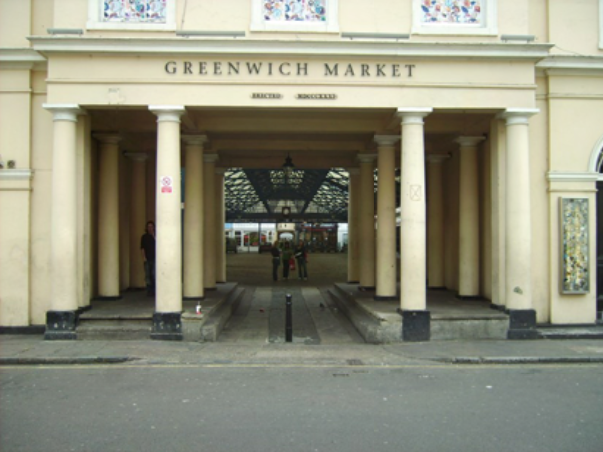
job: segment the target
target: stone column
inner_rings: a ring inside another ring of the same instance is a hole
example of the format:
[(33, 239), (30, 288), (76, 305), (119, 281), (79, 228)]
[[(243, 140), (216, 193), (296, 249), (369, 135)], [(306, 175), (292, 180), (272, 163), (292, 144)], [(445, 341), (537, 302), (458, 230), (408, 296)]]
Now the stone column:
[(358, 245), (359, 217), (359, 169), (355, 168), (348, 169), (349, 174), (348, 197), (348, 282), (351, 283), (359, 283), (359, 277), (360, 273), (359, 266), (359, 249)]
[(375, 286), (375, 238), (374, 183), (374, 166), (375, 154), (360, 154), (358, 158), (360, 165), (359, 198), (360, 196), (359, 215), (359, 247), (360, 273), (359, 288), (362, 290), (374, 290)]
[(427, 273), (428, 287), (436, 289), (441, 289), (445, 288), (445, 281), (444, 277), (445, 265), (444, 240), (444, 200), (443, 177), (443, 162), (449, 157), (446, 155), (427, 155), (428, 168), (427, 189), (428, 190), (427, 217)]
[(424, 118), (431, 112), (432, 108), (417, 108), (413, 109), (398, 109), (398, 114), (401, 118), (402, 145), (401, 154), (401, 219), (400, 242), (401, 264), (401, 304), (400, 311), (403, 317), (403, 340), (408, 341), (416, 341), (429, 340), (430, 334), (430, 315), (426, 305), (426, 220), (425, 179)]
[(472, 298), (479, 297), (480, 284), (479, 275), (480, 271), (479, 264), (479, 240), (480, 236), (479, 225), (479, 200), (478, 159), (478, 144), (485, 139), (481, 137), (464, 136), (455, 140), (460, 146), (459, 207), (459, 288), (458, 295), (462, 298)]
[(187, 135), (182, 137), (185, 144), (185, 159), (186, 163), (185, 174), (185, 201), (184, 224), (184, 285), (183, 290), (185, 299), (204, 299), (203, 260), (203, 232), (204, 228), (203, 219), (203, 147), (207, 140), (206, 135)]
[(399, 141), (400, 137), (396, 135), (390, 136), (378, 135), (374, 137), (378, 145), (378, 180), (377, 203), (377, 250), (376, 273), (376, 289), (375, 300), (397, 300), (396, 251), (396, 220), (395, 213), (396, 205), (395, 182), (395, 150), (394, 145)]
[(510, 321), (509, 338), (514, 339), (532, 338), (537, 337), (536, 327), (536, 313), (533, 307), (532, 298), (531, 269), (531, 235), (529, 133), (529, 117), (539, 112), (537, 109), (508, 109), (500, 116), (506, 120), (506, 208), (505, 218), (506, 290), (506, 306), (510, 314)]
[(206, 290), (216, 290), (216, 247), (215, 243), (216, 237), (216, 215), (215, 210), (216, 206), (215, 193), (215, 163), (218, 158), (218, 154), (204, 154), (204, 246), (203, 255), (204, 285)]
[(50, 309), (46, 315), (46, 324), (45, 339), (76, 339), (75, 327), (76, 323), (76, 312), (78, 308), (77, 267), (77, 173), (76, 166), (77, 116), (83, 112), (78, 105), (46, 104), (42, 106), (53, 114), (53, 141), (52, 174), (50, 257), (50, 262), (52, 285), (50, 297)]
[(132, 162), (132, 166), (130, 184), (130, 222), (129, 226), (130, 240), (130, 288), (141, 289), (145, 288), (145, 279), (144, 264), (141, 254), (141, 237), (144, 233), (147, 219), (146, 216), (146, 163), (148, 156), (145, 152), (138, 153), (126, 153), (126, 155)]
[(157, 117), (157, 178), (156, 201), (156, 303), (151, 338), (162, 340), (182, 340), (181, 314), (182, 310), (182, 250), (181, 207), (180, 119), (185, 110), (183, 106), (150, 106), (149, 108)]
[[(226, 282), (226, 253), (225, 230), (225, 221), (224, 178), (225, 170), (222, 168), (217, 168), (215, 174), (215, 183), (216, 215), (216, 232), (217, 236), (215, 241), (216, 245), (216, 281), (222, 283)], [(260, 232), (260, 241), (261, 239), (261, 230)]]
[(111, 300), (120, 298), (119, 221), (119, 144), (121, 137), (116, 134), (98, 134), (93, 136), (99, 141), (99, 175), (98, 198), (98, 298)]

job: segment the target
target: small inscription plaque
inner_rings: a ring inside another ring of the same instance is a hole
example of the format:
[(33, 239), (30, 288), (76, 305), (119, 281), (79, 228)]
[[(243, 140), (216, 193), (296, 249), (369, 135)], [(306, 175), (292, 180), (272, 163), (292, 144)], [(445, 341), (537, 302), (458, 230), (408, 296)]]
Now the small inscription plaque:
[(282, 98), (282, 94), (278, 93), (252, 93), (252, 98), (255, 99), (280, 99)]
[(333, 100), (337, 99), (337, 95), (335, 94), (297, 94), (296, 98), (299, 99), (303, 99), (322, 100)]

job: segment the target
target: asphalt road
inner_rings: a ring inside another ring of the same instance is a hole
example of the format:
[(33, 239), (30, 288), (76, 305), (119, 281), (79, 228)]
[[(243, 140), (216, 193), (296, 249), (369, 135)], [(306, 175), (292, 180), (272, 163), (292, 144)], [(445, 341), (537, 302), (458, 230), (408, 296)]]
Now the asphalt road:
[(269, 366), (215, 365), (147, 366), (128, 365), (42, 367), (0, 367), (0, 451), (11, 451), (296, 451), (427, 451), (486, 451), (601, 452), (603, 448), (603, 365), (496, 366), (410, 365), (391, 367), (352, 366), (339, 368), (315, 365)]

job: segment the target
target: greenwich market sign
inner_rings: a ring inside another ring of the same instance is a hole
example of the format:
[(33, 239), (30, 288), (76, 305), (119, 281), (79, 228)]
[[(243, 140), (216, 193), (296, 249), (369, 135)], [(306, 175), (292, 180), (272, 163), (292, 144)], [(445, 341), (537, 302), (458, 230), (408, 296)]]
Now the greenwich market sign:
[(330, 79), (342, 78), (346, 79), (359, 78), (384, 79), (411, 78), (414, 74), (415, 65), (398, 63), (336, 63), (278, 62), (215, 61), (167, 61), (164, 66), (165, 74), (206, 77), (214, 77), (259, 76), (284, 78), (289, 77), (308, 77)]

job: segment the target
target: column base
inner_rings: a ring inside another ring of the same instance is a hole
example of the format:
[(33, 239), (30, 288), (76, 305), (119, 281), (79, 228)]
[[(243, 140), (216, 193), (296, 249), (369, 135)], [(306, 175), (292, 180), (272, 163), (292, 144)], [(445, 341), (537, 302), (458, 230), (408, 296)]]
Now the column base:
[(520, 310), (508, 309), (509, 319), (509, 328), (507, 336), (508, 339), (517, 339), (521, 340), (530, 339), (537, 339), (542, 338), (536, 329), (536, 311), (531, 309), (525, 310)]
[(359, 285), (358, 290), (363, 291), (374, 291), (375, 289), (375, 287), (373, 286), (360, 286)]
[(496, 303), (490, 303), (490, 309), (496, 310), (501, 312), (505, 312), (506, 314), (506, 309), (504, 305), (494, 304)]
[(396, 301), (400, 299), (396, 296), (384, 296), (376, 295), (373, 297), (375, 301)]
[(397, 311), (402, 317), (402, 337), (403, 341), (413, 342), (430, 341), (430, 312), (426, 310), (402, 310), (398, 307)]
[(161, 313), (155, 312), (153, 315), (153, 324), (150, 337), (154, 340), (177, 341), (181, 341), (183, 338), (181, 316), (180, 312)]
[(28, 326), (8, 326), (0, 327), (0, 335), (40, 335), (45, 334), (46, 326), (44, 325), (32, 325)]
[(77, 340), (76, 327), (78, 316), (77, 311), (48, 311), (46, 314), (46, 328), (44, 334), (44, 340)]
[(188, 297), (183, 297), (183, 301), (192, 301), (201, 300), (201, 301), (205, 299), (205, 296), (196, 296), (190, 297), (186, 296)]

